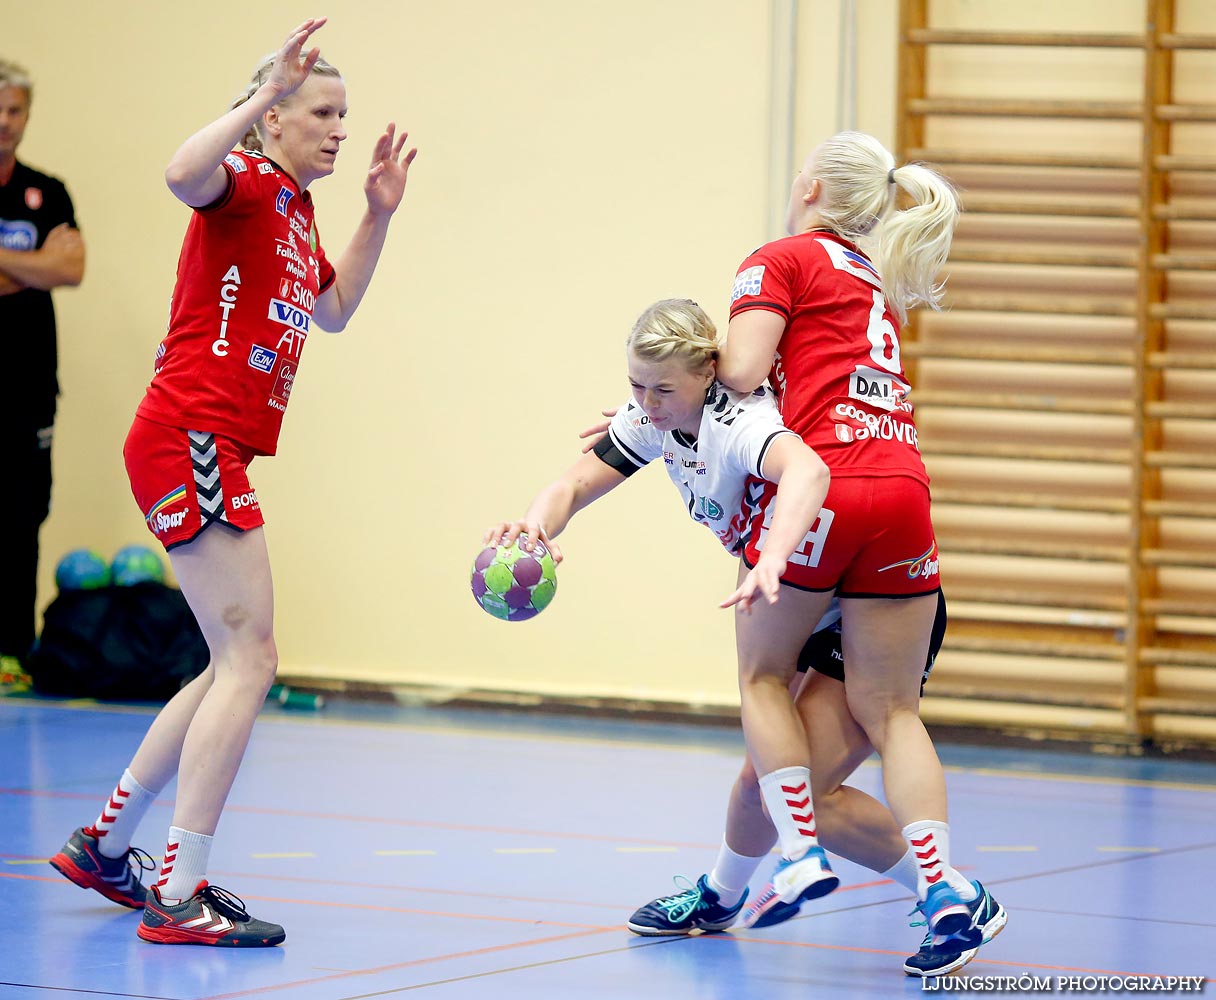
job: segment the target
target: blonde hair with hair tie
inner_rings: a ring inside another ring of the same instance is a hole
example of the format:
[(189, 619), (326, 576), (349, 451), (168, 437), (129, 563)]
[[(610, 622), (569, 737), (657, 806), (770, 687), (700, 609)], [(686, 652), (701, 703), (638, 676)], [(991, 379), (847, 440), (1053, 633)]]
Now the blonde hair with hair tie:
[[(944, 286), (937, 279), (946, 260), (961, 207), (952, 184), (936, 172), (915, 162), (896, 167), (894, 158), (878, 140), (864, 132), (843, 132), (829, 138), (815, 152), (814, 169), (824, 191), (817, 212), (825, 225), (851, 241), (872, 240), (875, 260), (883, 279), (885, 297), (902, 324), (909, 309), (922, 304), (939, 310)], [(900, 187), (912, 197), (914, 204), (902, 210), (893, 210)]]
[(681, 360), (689, 372), (700, 372), (711, 362), (717, 360), (720, 345), (715, 324), (697, 303), (688, 299), (669, 299), (659, 301), (647, 308), (635, 323), (626, 341), (627, 349), (640, 359), (650, 363), (661, 363), (673, 359)]

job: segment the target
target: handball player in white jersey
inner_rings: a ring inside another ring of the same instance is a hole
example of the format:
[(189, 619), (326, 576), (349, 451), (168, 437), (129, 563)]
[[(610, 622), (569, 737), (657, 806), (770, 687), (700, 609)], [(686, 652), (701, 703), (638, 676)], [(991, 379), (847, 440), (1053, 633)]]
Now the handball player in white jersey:
[[(689, 300), (666, 300), (651, 307), (638, 319), (626, 345), (633, 399), (615, 412), (605, 434), (577, 463), (536, 497), (522, 520), (498, 524), (487, 533), (487, 542), (510, 541), (522, 534), (547, 544), (559, 561), (563, 555), (553, 541), (573, 515), (660, 457), (690, 516), (710, 529), (731, 555), (740, 556), (757, 496), (775, 484), (777, 506), (766, 550), (776, 577), (784, 571), (779, 545), (791, 553), (811, 528), (825, 484), (818, 457), (784, 427), (767, 385), (745, 395), (725, 390), (714, 378), (719, 343), (711, 319)], [(849, 714), (844, 694), (838, 610), (833, 609), (818, 623), (798, 658), (798, 669), (811, 669), (790, 686), (806, 731), (821, 834), (835, 853), (898, 881), (915, 895), (918, 865), (885, 805), (843, 781), (873, 752), (867, 737)], [(713, 870), (682, 892), (652, 901), (635, 913), (627, 926), (642, 935), (674, 935), (726, 929), (739, 919), (747, 899), (747, 884), (777, 838), (763, 805), (756, 772), (748, 758), (730, 793), (724, 840)], [(823, 877), (785, 897), (770, 884), (747, 912), (747, 922), (762, 926), (790, 918), (803, 901), (837, 884), (821, 851)], [(755, 596), (759, 561), (726, 605)], [(933, 640), (933, 654), (940, 646), (946, 620), (942, 601)], [(780, 497), (796, 497), (795, 489), (804, 495), (782, 508)], [(957, 955), (955, 969), (975, 954)], [(763, 600), (770, 600), (774, 590), (762, 590)], [(760, 578), (772, 588), (774, 577)]]
[[(143, 914), (137, 935), (148, 942), (249, 948), (276, 945), (286, 937), (282, 926), (250, 916), (240, 899), (205, 879), (214, 834), (254, 724), (277, 669), (271, 575), (260, 504), (246, 471), (255, 456), (273, 455), (303, 349), (313, 325), (334, 333), (343, 329), (368, 288), (415, 154), (391, 123), (377, 139), (363, 183), (366, 207), (343, 254), (331, 264), (317, 234), (309, 185), (332, 172), (345, 134), (346, 92), (340, 72), (305, 45), (326, 19), (305, 20), (256, 70), (252, 81), (226, 114), (189, 137), (170, 160), (165, 179), (174, 196), (193, 210), (180, 256), (168, 331), (156, 355), (155, 370), (125, 443), (124, 455), (133, 493), (153, 534), (167, 549), (175, 575), (206, 639), (211, 657), (209, 667), (163, 707), (94, 823), (75, 831), (50, 864), (73, 882)], [(159, 878), (145, 889), (132, 864), (152, 868), (148, 855), (130, 847), (136, 825), (176, 772), (179, 783)]]

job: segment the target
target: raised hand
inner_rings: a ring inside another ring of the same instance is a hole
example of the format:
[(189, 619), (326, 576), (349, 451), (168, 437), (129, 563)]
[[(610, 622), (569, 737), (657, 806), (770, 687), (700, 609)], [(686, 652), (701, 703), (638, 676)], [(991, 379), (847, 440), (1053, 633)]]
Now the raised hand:
[(375, 144), (372, 155), (370, 168), (363, 184), (369, 212), (374, 215), (388, 215), (394, 213), (403, 198), (409, 168), (419, 151), (413, 147), (403, 156), (402, 151), (408, 138), (408, 132), (403, 132), (395, 138), (396, 125), (390, 122)]
[(313, 33), (326, 24), (327, 18), (309, 18), (291, 32), (284, 44), (277, 54), (266, 83), (276, 91), (280, 100), (295, 92), (307, 79), (320, 55), (320, 48), (313, 48), (300, 60), (303, 47)]

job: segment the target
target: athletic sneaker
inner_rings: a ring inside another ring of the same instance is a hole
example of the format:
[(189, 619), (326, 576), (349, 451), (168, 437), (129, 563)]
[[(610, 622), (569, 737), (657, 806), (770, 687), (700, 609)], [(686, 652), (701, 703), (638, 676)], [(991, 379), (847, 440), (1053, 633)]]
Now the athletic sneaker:
[(263, 947), (276, 945), (285, 940), (285, 931), (281, 926), (253, 918), (248, 913), (242, 900), (223, 889), (209, 884), (204, 880), (199, 883), (193, 895), (177, 904), (167, 904), (161, 901), (158, 889), (154, 885), (149, 892), (142, 920), (136, 934), (144, 940), (164, 944), (188, 944), (235, 947)]
[[(948, 938), (938, 944), (934, 944), (935, 936), (931, 931), (927, 933), (917, 954), (908, 958), (904, 964), (904, 971), (911, 976), (931, 977), (947, 975), (960, 969), (973, 958), (981, 945), (986, 944), (1005, 928), (1008, 914), (979, 881), (972, 880), (972, 884), (979, 893), (974, 900), (966, 904), (972, 915), (971, 930), (980, 932), (980, 941), (969, 946), (957, 937)], [(925, 926), (928, 921), (920, 921), (912, 926)]]
[[(58, 854), (49, 859), (50, 865), (78, 886), (97, 891), (108, 899), (134, 909), (145, 907), (147, 891), (141, 881), (143, 871), (155, 871), (155, 863), (149, 855), (137, 848), (129, 848), (120, 858), (110, 859), (98, 850), (98, 838), (82, 828), (75, 831)], [(131, 865), (133, 860), (139, 872)]]
[[(780, 859), (770, 881), (748, 909), (740, 923), (743, 927), (769, 926), (793, 916), (801, 902), (821, 897), (838, 887), (839, 879), (831, 870), (822, 847), (815, 846), (808, 849), (798, 860)], [(793, 912), (773, 916), (772, 911), (779, 906), (793, 907)]]
[(972, 914), (969, 907), (944, 878), (927, 889), (926, 899), (917, 906), (925, 916), (931, 933), (943, 939), (956, 935), (968, 947), (978, 946), (980, 936), (972, 926)]
[(680, 875), (674, 880), (678, 887), (682, 883), (689, 887), (678, 893), (656, 899), (635, 911), (627, 923), (628, 929), (642, 936), (662, 936), (685, 935), (693, 931), (716, 932), (724, 930), (734, 923), (747, 897), (746, 890), (737, 904), (729, 908), (721, 905), (719, 894), (708, 885), (707, 876), (703, 874), (694, 886)]
[[(782, 923), (798, 915), (800, 911), (800, 903), (787, 904), (774, 899), (768, 907), (761, 912), (749, 923), (741, 920), (741, 926), (760, 928), (772, 926)], [(758, 900), (763, 898), (765, 894), (772, 892), (771, 882), (761, 893)]]

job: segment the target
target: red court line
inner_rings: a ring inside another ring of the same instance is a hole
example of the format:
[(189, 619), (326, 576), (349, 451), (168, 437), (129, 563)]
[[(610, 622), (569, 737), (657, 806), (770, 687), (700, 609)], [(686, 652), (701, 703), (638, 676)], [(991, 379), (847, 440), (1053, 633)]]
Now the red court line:
[(604, 929), (587, 930), (528, 941), (499, 945), (419, 959), (363, 970), (356, 970), (303, 980), (234, 992), (212, 995), (204, 1000), (230, 1000), (234, 998), (273, 992), (300, 986), (314, 985), (320, 982), (346, 980), (360, 976), (368, 976), (451, 960), (468, 958), (590, 936), (619, 928), (602, 928)]
[[(291, 987), (390, 971), (457, 958), (461, 958), (621, 930), (621, 924), (602, 926), (523, 918), (441, 912), (411, 908), (254, 895), (247, 895), (248, 899), (292, 905), (314, 906), (510, 923), (523, 923), (531, 925), (579, 928), (574, 933), (421, 959), (364, 970), (358, 970), (216, 996), (207, 1000), (218, 1000), (275, 991)], [(700, 935), (696, 940), (712, 940), (886, 956), (903, 957), (904, 951), (752, 937), (732, 931), (725, 934)], [(1081, 974), (1144, 978), (1163, 977), (1165, 973), (1133, 972), (993, 959), (975, 958), (972, 964), (979, 964)], [(0, 872), (0, 877), (68, 884), (61, 878)], [(1216, 982), (1216, 978), (1205, 978), (1204, 982)]]
[[(719, 844), (647, 839), (632, 837), (562, 831), (553, 831), (405, 819), (238, 805), (230, 803), (225, 806), (226, 813), (240, 813), (312, 820), (324, 820), (366, 825), (497, 834), (503, 835), (670, 847), (717, 851)], [(0, 794), (40, 798), (86, 799), (100, 802), (102, 796), (84, 793), (4, 788), (0, 788)], [(157, 800), (152, 804), (160, 806), (173, 806), (173, 800)]]
[[(595, 931), (622, 929), (622, 922), (608, 925), (558, 921), (528, 917), (511, 917), (441, 911), (384, 905), (291, 898), (244, 894), (243, 899), (296, 905), (395, 913), (472, 920), (585, 929)], [(70, 887), (74, 884), (60, 876), (34, 875), (0, 872), (0, 878), (46, 882)], [(507, 897), (487, 896), (483, 894), (481, 898), (498, 899)]]
[[(619, 913), (635, 904), (600, 903), (580, 900), (527, 897), (386, 883), (330, 879), (225, 870), (215, 870), (211, 874), (218, 877), (245, 878), (308, 885), (327, 885), (365, 890), (428, 894), (463, 898), (468, 897), (504, 901), (608, 909)], [(61, 876), (36, 875), (0, 871), (0, 878), (40, 881), (59, 884), (65, 881)], [(840, 886), (833, 895), (849, 891), (895, 884), (890, 880), (882, 879), (874, 881)], [(246, 896), (252, 899), (271, 897)], [(302, 899), (291, 902), (306, 903)], [(408, 910), (403, 912), (431, 912)], [(28, 860), (43, 860), (47, 859), (29, 858)], [(579, 923), (570, 926), (587, 926)]]
[[(504, 901), (540, 903), (558, 905), (572, 905), (612, 909), (618, 911), (629, 904), (594, 903), (583, 900), (557, 899), (540, 897), (525, 897), (460, 890), (412, 886), (379, 882), (366, 882), (247, 872), (223, 871), (217, 870), (212, 873), (216, 876), (257, 879), (319, 885), (332, 885), (347, 888), (426, 893), (462, 897), (491, 898)], [(891, 879), (880, 879), (875, 881), (840, 886), (833, 894), (855, 890), (896, 884)]]

